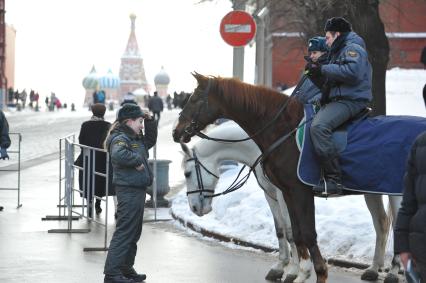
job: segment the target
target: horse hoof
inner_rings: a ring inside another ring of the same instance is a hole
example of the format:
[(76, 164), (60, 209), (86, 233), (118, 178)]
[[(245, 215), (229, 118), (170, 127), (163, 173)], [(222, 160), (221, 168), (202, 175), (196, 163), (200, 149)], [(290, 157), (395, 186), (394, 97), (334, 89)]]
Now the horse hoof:
[(280, 280), (284, 273), (284, 271), (282, 270), (271, 269), (266, 276), (265, 279), (269, 281), (273, 281)]
[(288, 274), (284, 280), (283, 282), (286, 283), (293, 283), (297, 276), (296, 274)]
[(375, 271), (370, 269), (367, 269), (361, 276), (361, 280), (370, 281), (376, 281), (378, 277), (379, 273)]
[(398, 283), (399, 281), (399, 279), (397, 275), (391, 273), (387, 273), (389, 274), (385, 277), (384, 283)]

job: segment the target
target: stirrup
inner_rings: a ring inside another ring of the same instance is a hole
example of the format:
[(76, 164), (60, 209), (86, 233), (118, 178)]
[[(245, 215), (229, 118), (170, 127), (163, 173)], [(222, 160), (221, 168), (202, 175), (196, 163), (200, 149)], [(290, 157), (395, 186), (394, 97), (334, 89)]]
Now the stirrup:
[(313, 187), (313, 190), (316, 195), (327, 196), (334, 195), (338, 195), (342, 194), (343, 188), (342, 190), (343, 186), (341, 184), (333, 180), (328, 180), (328, 182), (334, 182), (335, 186), (335, 189), (329, 190), (328, 188), (327, 179), (323, 178), (320, 182), (320, 184), (316, 186)]

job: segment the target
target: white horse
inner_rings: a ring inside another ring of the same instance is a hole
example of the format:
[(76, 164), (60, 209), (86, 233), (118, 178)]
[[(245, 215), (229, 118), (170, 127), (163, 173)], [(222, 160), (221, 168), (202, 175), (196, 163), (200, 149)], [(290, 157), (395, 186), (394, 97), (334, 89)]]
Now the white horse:
[[(261, 153), (258, 147), (252, 140), (236, 143), (220, 143), (203, 139), (197, 142), (191, 151), (185, 144), (180, 144), (185, 154), (182, 165), (185, 173), (187, 188), (187, 192), (199, 191), (199, 180), (197, 180), (196, 163), (200, 164), (199, 169), (204, 190), (214, 190), (218, 181), (220, 161), (233, 160), (251, 166)], [(303, 261), (299, 263), (296, 247), (294, 243), (289, 216), (281, 191), (266, 179), (260, 164), (254, 170), (259, 185), (265, 192), (265, 196), (272, 212), (279, 245), (279, 260), (271, 268), (266, 277), (269, 280), (276, 280), (286, 275), (285, 282), (304, 282), (310, 275), (312, 266), (311, 261)], [(360, 279), (374, 281), (378, 278), (379, 269), (383, 267), (386, 244), (392, 218), (395, 217), (403, 197), (397, 196), (389, 196), (389, 205), (393, 215), (385, 211), (381, 195), (365, 194), (365, 201), (371, 214), (376, 234), (376, 242), (373, 262), (363, 274)], [(212, 193), (205, 192), (189, 193), (188, 198), (190, 209), (200, 217), (212, 211), (212, 198), (207, 196)], [(208, 136), (224, 139), (242, 139), (248, 136), (235, 122), (227, 122), (210, 131)], [(392, 268), (385, 280), (385, 283), (398, 282), (397, 273), (400, 267), (394, 259)], [(291, 254), (288, 247), (287, 240), (291, 247)]]

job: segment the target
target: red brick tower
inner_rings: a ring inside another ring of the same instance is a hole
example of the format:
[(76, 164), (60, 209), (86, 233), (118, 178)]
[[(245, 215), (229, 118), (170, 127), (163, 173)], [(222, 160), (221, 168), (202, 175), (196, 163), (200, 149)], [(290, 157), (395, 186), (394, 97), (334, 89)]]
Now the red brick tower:
[(119, 75), (120, 79), (120, 96), (122, 97), (129, 92), (131, 92), (137, 89), (142, 88), (148, 91), (148, 86), (146, 78), (143, 64), (143, 60), (140, 54), (136, 38), (135, 31), (135, 23), (136, 15), (132, 14), (130, 15), (131, 23), (131, 30), (126, 49), (122, 57), (121, 58), (121, 62)]

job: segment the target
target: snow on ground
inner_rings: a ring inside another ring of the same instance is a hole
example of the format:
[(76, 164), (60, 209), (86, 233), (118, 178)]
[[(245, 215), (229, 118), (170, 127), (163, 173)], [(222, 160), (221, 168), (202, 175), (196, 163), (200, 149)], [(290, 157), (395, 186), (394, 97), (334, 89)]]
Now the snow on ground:
[[(213, 211), (209, 214), (202, 217), (197, 216), (191, 212), (186, 197), (185, 190), (180, 192), (173, 201), (172, 211), (178, 216), (199, 226), (211, 231), (269, 247), (278, 248), (272, 216), (262, 191), (257, 184), (255, 179), (252, 175), (247, 184), (241, 190), (213, 199)], [(316, 211), (316, 223), (319, 245), (324, 256), (329, 257), (334, 257), (361, 262), (370, 263), (373, 256), (375, 241), (375, 233), (370, 214), (365, 204), (364, 196), (348, 196), (348, 197), (329, 199), (315, 199)], [(426, 70), (407, 70), (395, 68), (387, 72), (387, 111), (389, 115), (407, 115), (426, 116), (425, 106), (422, 96), (422, 90), (426, 80)], [(222, 191), (228, 187), (239, 171), (239, 167), (223, 172), (215, 192)], [(392, 255), (392, 234), (388, 243), (387, 258), (388, 262)]]

